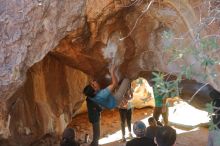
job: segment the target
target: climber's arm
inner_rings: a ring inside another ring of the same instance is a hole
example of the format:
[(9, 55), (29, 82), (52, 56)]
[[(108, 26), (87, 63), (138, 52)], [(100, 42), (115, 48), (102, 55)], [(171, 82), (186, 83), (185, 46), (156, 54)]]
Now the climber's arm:
[(118, 80), (115, 73), (115, 66), (113, 65), (110, 69), (110, 73), (112, 80), (111, 84), (108, 86), (108, 88), (110, 91), (111, 93), (118, 85)]

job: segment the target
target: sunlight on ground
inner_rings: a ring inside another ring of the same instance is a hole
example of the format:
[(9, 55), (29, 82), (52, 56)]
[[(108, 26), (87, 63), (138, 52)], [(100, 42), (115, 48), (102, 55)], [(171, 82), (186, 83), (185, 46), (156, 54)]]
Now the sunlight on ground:
[(174, 107), (170, 107), (169, 110), (169, 122), (170, 122), (172, 126), (172, 124), (176, 124), (182, 126), (184, 126), (188, 128), (194, 128), (200, 124), (207, 124), (209, 121), (208, 112), (197, 109), (194, 107), (185, 102), (181, 101), (180, 102), (180, 103), (175, 105)]
[[(121, 140), (122, 136), (121, 130), (118, 131), (110, 135), (107, 136), (109, 137), (105, 137), (99, 140), (99, 144), (101, 145), (113, 142)], [(126, 139), (128, 136), (128, 129), (126, 126)], [(133, 134), (133, 129), (132, 131), (132, 135), (135, 136), (134, 132)], [(132, 126), (133, 128), (133, 124), (132, 122)]]
[[(170, 107), (169, 110), (169, 122), (173, 125), (181, 126), (181, 130), (180, 128), (172, 127), (176, 129), (178, 135), (179, 134), (195, 131), (199, 130), (199, 127), (195, 127), (202, 123), (208, 123), (209, 119), (208, 117), (208, 113), (204, 111), (199, 110), (191, 106), (185, 102), (181, 101), (180, 103), (175, 105), (174, 107)], [(122, 137), (121, 130), (118, 131), (99, 140), (99, 144), (102, 145), (113, 142), (121, 140)], [(145, 118), (140, 121), (142, 121), (148, 126), (148, 117)], [(128, 134), (128, 130), (126, 126), (126, 134), (127, 134)], [(133, 134), (132, 132), (133, 136), (135, 136), (134, 132)], [(133, 124), (132, 122), (132, 126), (133, 128)], [(129, 135), (127, 135), (125, 136), (127, 137)], [(133, 121), (135, 122), (134, 118)], [(190, 131), (189, 129), (190, 127)]]

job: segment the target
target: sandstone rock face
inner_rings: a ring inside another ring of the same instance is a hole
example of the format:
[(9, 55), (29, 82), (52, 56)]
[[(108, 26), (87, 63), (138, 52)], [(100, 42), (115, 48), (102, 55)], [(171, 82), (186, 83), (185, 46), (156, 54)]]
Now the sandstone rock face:
[(71, 0), (58, 1), (60, 0), (52, 1), (47, 0), (41, 1), (34, 1), (29, 0), (25, 1), (0, 1), (0, 33), (1, 31), (0, 40), (0, 99), (1, 107), (0, 126), (1, 128), (0, 133), (4, 135), (9, 132), (1, 129), (8, 129), (8, 113), (6, 105), (6, 100), (11, 97), (16, 90), (24, 83), (26, 76), (27, 69), (31, 67), (35, 63), (39, 61), (52, 49), (58, 44), (61, 39), (65, 37), (68, 33), (73, 31), (77, 31), (84, 27), (85, 21), (85, 1), (79, 0), (69, 1)]
[(34, 140), (47, 133), (61, 133), (66, 126), (74, 115), (73, 114), (79, 109), (81, 105), (84, 100), (81, 89), (86, 85), (88, 81), (88, 77), (83, 73), (58, 62), (58, 61), (49, 55), (38, 63), (34, 65), (28, 70), (27, 75), (27, 79), (24, 85), (19, 89), (15, 93), (7, 102), (8, 109), (8, 113), (10, 116), (10, 123), (9, 127), (10, 131), (10, 135), (16, 139), (18, 144), (23, 144), (28, 145)]
[[(118, 78), (127, 77), (131, 79), (136, 79), (139, 75), (149, 79), (148, 73), (152, 71), (160, 71), (176, 75), (184, 68), (186, 72), (191, 70), (192, 78), (200, 82), (208, 83), (220, 91), (220, 82), (219, 47), (220, 21), (211, 16), (219, 17), (219, 9), (220, 5), (217, 0), (212, 2), (200, 0), (191, 1), (187, 0), (178, 1), (174, 0), (153, 1), (147, 0), (143, 1), (125, 0), (56, 0), (54, 1), (44, 0), (32, 1), (29, 0), (25, 1), (0, 1), (0, 29), (1, 33), (0, 38), (0, 106), (0, 134), (6, 137), (11, 136), (20, 144), (24, 143), (29, 144), (34, 140), (47, 133), (60, 132), (70, 120), (71, 116), (75, 114), (77, 109), (81, 102), (82, 98), (82, 92), (83, 87), (88, 81), (87, 75), (98, 79), (104, 88), (109, 81), (108, 69), (110, 64), (115, 63), (119, 68), (117, 74)], [(204, 47), (200, 40), (206, 38), (210, 38), (213, 36), (218, 36), (216, 41), (217, 45), (214, 49), (209, 46)], [(173, 63), (169, 63), (171, 59)]]
[(54, 1), (44, 0), (34, 1), (28, 0), (26, 1), (1, 1), (0, 14), (1, 17), (0, 24), (1, 39), (0, 44), (1, 47), (0, 52), (0, 87), (1, 91), (0, 93), (1, 99), (10, 97), (18, 86), (23, 83), (27, 69), (31, 67), (34, 63), (39, 61), (52, 49), (58, 44), (60, 40), (66, 36), (68, 32), (75, 31), (84, 27), (85, 21), (85, 1), (79, 0), (70, 1), (70, 0), (59, 1), (59, 0)]

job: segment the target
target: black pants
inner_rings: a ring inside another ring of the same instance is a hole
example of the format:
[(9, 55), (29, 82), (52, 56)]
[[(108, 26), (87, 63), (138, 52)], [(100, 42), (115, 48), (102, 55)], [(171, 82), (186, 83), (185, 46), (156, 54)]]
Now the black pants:
[(166, 112), (164, 113), (162, 113), (162, 107), (155, 107), (154, 109), (153, 116), (157, 122), (158, 124), (158, 125), (162, 126), (160, 122), (159, 123), (159, 119), (160, 115), (162, 115), (164, 122), (165, 125), (168, 125), (168, 107), (166, 107)]
[(131, 119), (132, 111), (130, 108), (129, 110), (125, 109), (120, 109), (119, 107), (119, 110), (121, 122), (122, 135), (125, 136), (125, 121), (127, 121), (127, 124), (129, 132), (131, 132)]
[(93, 131), (93, 140), (90, 146), (98, 146), (98, 141), (100, 137), (100, 122), (99, 121), (95, 123), (92, 123)]

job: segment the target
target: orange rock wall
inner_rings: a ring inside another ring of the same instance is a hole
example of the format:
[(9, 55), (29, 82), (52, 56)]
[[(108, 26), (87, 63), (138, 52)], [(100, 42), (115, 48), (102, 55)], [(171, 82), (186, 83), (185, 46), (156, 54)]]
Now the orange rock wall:
[(42, 61), (36, 64), (29, 69), (27, 73), (27, 78), (25, 83), (7, 102), (9, 110), (10, 120), (10, 131), (11, 136), (15, 138), (19, 144), (24, 144), (24, 143), (28, 144), (34, 140), (47, 133), (55, 133), (53, 132), (61, 133), (67, 124), (71, 121), (71, 117), (78, 111), (81, 106), (82, 102), (84, 101), (84, 97), (81, 90), (85, 85), (88, 81), (88, 76), (83, 73), (82, 72), (69, 67), (59, 62), (48, 54)]
[[(220, 33), (219, 29), (220, 23), (218, 19), (213, 20), (205, 19), (210, 15), (209, 11), (219, 7), (219, 3), (217, 0), (210, 3), (206, 0), (183, 0), (179, 1), (173, 0), (154, 1), (146, 0), (141, 1), (127, 0), (78, 0), (70, 1), (66, 0), (62, 1), (57, 0), (53, 1), (34, 1), (28, 0), (23, 3), (2, 1), (0, 3), (3, 16), (0, 22), (0, 30), (3, 37), (0, 42), (0, 46), (3, 46), (0, 50), (0, 133), (4, 137), (10, 137), (21, 144), (28, 144), (43, 135), (49, 132), (55, 132), (60, 133), (80, 106), (83, 100), (82, 91), (84, 86), (88, 81), (88, 76), (98, 79), (104, 88), (110, 81), (108, 70), (109, 65), (113, 63), (118, 66), (117, 75), (119, 79), (126, 77), (133, 79), (142, 76), (146, 78), (150, 78), (148, 73), (155, 70), (173, 74), (178, 74), (183, 66), (192, 66), (193, 73), (200, 73), (209, 77), (207, 78), (193, 74), (192, 78), (200, 82), (208, 83), (220, 90), (220, 70), (219, 63), (205, 68), (201, 64), (195, 56), (200, 57), (210, 56), (218, 61), (220, 60), (219, 49), (209, 53), (205, 50), (199, 50), (196, 55), (192, 55), (192, 51), (183, 56), (179, 53), (176, 60), (169, 64), (169, 60), (175, 52), (171, 51), (174, 48), (185, 51), (192, 44), (194, 49), (198, 49), (199, 46), (197, 41), (203, 37), (207, 37)], [(172, 33), (169, 39), (164, 35), (168, 32)], [(166, 48), (172, 49), (165, 51)]]

